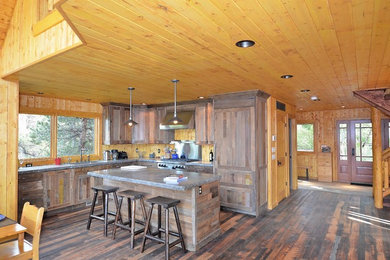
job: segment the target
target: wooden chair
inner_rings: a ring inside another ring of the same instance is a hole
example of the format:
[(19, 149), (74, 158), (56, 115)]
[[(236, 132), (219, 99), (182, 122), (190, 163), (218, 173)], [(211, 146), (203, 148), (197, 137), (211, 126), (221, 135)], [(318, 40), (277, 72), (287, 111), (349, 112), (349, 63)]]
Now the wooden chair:
[(44, 207), (38, 208), (26, 201), (23, 208), (20, 224), (27, 228), (27, 233), (33, 236), (33, 240), (32, 244), (24, 239), (19, 247), (19, 240), (10, 241), (0, 245), (0, 259), (39, 259), (39, 245), (41, 228), (44, 210)]

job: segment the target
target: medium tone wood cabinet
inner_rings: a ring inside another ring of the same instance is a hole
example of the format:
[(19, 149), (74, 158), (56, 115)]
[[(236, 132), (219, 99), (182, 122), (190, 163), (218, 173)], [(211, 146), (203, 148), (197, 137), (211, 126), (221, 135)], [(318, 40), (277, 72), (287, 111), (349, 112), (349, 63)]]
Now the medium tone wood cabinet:
[(44, 202), (48, 210), (58, 208), (69, 206), (72, 204), (72, 195), (73, 187), (72, 183), (73, 177), (67, 169), (62, 171), (55, 171), (46, 173), (44, 179), (44, 190), (45, 194), (44, 198), (45, 198)]
[(225, 207), (232, 210), (253, 215), (259, 215), (261, 207), (267, 202), (266, 195), (266, 176), (267, 172), (265, 147), (266, 134), (265, 113), (265, 103), (268, 95), (259, 91), (249, 91), (232, 94), (220, 95), (214, 97), (214, 118), (215, 174), (221, 176), (220, 187), (221, 206)]
[(130, 144), (132, 141), (132, 129), (124, 123), (129, 119), (130, 113), (129, 108), (124, 106), (112, 104), (107, 104), (103, 106), (103, 145), (122, 144)]
[(149, 143), (158, 144), (167, 144), (174, 140), (174, 130), (160, 130), (160, 126), (159, 128), (160, 123), (164, 118), (166, 114), (166, 110), (168, 110), (164, 107), (155, 107), (157, 108), (153, 108), (149, 109)]
[(137, 125), (133, 126), (132, 129), (132, 143), (137, 144), (144, 144), (149, 143), (149, 110), (145, 107), (133, 107), (133, 120), (137, 122)]
[(195, 133), (196, 143), (201, 144), (212, 144), (214, 141), (214, 130), (213, 107), (212, 103), (205, 103), (203, 104), (198, 104), (195, 108)]

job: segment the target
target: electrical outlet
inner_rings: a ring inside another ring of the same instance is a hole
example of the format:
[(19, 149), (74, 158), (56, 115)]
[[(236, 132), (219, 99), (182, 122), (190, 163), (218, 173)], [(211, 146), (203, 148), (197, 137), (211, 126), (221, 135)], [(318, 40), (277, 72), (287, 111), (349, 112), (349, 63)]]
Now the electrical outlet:
[(158, 152), (159, 155), (161, 151), (160, 149), (157, 150)]
[(136, 153), (138, 153), (138, 152), (139, 151), (137, 147), (135, 151), (136, 151)]
[(199, 194), (202, 194), (202, 186), (199, 186)]

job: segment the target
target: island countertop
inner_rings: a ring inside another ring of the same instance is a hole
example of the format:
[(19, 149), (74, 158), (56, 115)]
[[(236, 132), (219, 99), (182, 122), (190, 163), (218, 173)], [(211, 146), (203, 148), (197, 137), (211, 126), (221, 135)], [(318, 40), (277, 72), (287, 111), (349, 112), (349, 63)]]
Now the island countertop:
[[(88, 172), (89, 176), (112, 180), (117, 181), (130, 182), (130, 183), (146, 185), (154, 187), (169, 189), (174, 190), (187, 190), (209, 183), (217, 181), (221, 178), (218, 176), (193, 172), (188, 172), (172, 170), (159, 169), (148, 167), (143, 169), (133, 170), (128, 170), (119, 168), (95, 171)], [(168, 176), (172, 176), (175, 175), (182, 175), (188, 177), (188, 179), (183, 181), (178, 184), (171, 184), (165, 183), (163, 179)]]

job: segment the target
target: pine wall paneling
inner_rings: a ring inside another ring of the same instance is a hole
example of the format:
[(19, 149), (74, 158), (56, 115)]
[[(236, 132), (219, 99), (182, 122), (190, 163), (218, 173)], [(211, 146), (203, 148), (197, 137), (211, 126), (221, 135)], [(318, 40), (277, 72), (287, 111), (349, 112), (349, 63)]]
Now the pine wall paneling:
[(369, 108), (358, 108), (356, 109), (326, 110), (322, 111), (302, 112), (297, 112), (296, 116), (298, 124), (303, 123), (314, 123), (315, 131), (314, 141), (315, 143), (315, 149), (314, 153), (298, 152), (298, 164), (299, 176), (305, 176), (304, 168), (309, 166), (309, 177), (313, 179), (318, 179), (318, 160), (317, 156), (321, 151), (321, 145), (326, 145), (330, 147), (332, 152), (332, 177), (333, 181), (337, 181), (337, 135), (336, 124), (338, 120), (370, 119), (371, 115)]
[(15, 6), (9, 28), (1, 50), (2, 54), (0, 75), (4, 76), (8, 75), (53, 56), (83, 44), (66, 21), (63, 21), (35, 37), (33, 36), (32, 27), (38, 22), (40, 18), (38, 1), (34, 0), (18, 0)]
[(17, 221), (17, 205), (18, 197), (17, 199), (18, 185), (18, 164), (17, 160), (18, 144), (17, 134), (18, 132), (18, 108), (19, 98), (18, 100), (19, 92), (18, 83), (6, 81), (0, 79), (0, 212), (8, 217)]

